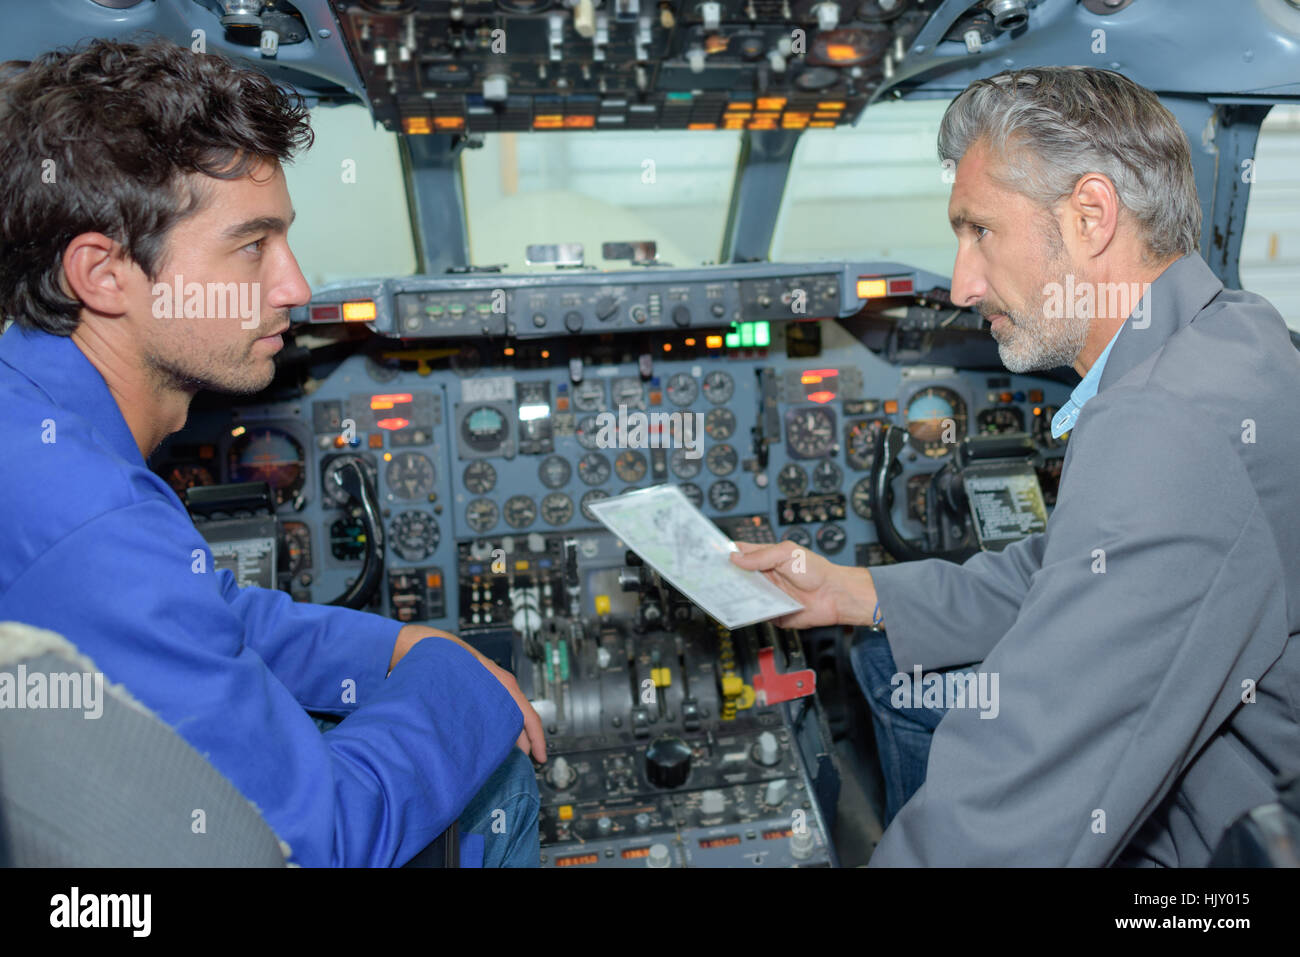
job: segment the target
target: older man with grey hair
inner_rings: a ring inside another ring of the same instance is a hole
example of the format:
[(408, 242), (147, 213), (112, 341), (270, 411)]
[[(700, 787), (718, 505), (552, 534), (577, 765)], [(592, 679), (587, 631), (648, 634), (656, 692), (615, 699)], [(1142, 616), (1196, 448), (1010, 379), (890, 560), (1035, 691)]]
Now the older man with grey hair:
[[(1300, 496), (1293, 479), (1300, 470), (1300, 361), (1281, 316), (1260, 296), (1226, 289), (1196, 253), (1201, 219), (1186, 136), (1155, 95), (1114, 72), (1087, 68), (1046, 68), (1007, 72), (972, 84), (948, 107), (939, 136), (940, 156), (956, 168), (948, 215), (959, 242), (951, 298), (987, 316), (1004, 365), (1016, 373), (1072, 365), (1083, 379), (1052, 423), (1054, 436), (1071, 432), (1057, 503), (1045, 532), (958, 565), (935, 559), (872, 569), (844, 568), (809, 554), (794, 562), (794, 545), (742, 546), (736, 563), (763, 570), (806, 608), (780, 622), (793, 628), (836, 623), (882, 625), (887, 631), (854, 647), (854, 665), (874, 712), (889, 791), (888, 823), (873, 865), (1204, 865), (1234, 817), (1274, 798), (1275, 775), (1300, 769), (1300, 641)], [(898, 674), (971, 666), (998, 694), (997, 707), (899, 708), (889, 694)]]

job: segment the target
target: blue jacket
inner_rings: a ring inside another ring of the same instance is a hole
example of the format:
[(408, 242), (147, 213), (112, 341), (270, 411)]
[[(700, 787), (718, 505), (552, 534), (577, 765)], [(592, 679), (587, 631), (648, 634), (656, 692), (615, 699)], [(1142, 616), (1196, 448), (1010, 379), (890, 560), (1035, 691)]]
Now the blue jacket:
[[(449, 825), (505, 758), (522, 729), (522, 713), (501, 684), (462, 647), (438, 638), (420, 641), (385, 679), (400, 624), (373, 614), (291, 601), (284, 592), (236, 586), (230, 571), (215, 571), (210, 553), (175, 493), (148, 468), (104, 380), (71, 339), (12, 327), (0, 339), (0, 621), (18, 621), (60, 632), (201, 752), (257, 806), (299, 864), (387, 866), (406, 862)], [(304, 709), (348, 716), (338, 727), (322, 735)]]

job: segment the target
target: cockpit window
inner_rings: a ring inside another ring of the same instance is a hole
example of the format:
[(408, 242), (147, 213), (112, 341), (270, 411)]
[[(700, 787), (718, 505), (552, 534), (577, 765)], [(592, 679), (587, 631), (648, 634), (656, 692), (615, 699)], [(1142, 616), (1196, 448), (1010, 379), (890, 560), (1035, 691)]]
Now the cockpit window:
[(772, 261), (809, 261), (823, 259), (851, 259), (896, 261), (950, 276), (957, 246), (948, 222), (947, 208), (952, 176), (946, 179), (936, 153), (936, 136), (948, 100), (883, 101), (868, 108), (856, 127), (829, 130), (813, 129), (803, 132), (795, 154), (771, 248)]
[(1300, 271), (1300, 106), (1273, 106), (1262, 125), (1253, 161), (1243, 175), (1253, 176), (1243, 232), (1239, 268), (1242, 287), (1263, 296), (1277, 308), (1292, 329), (1300, 330), (1300, 287), (1295, 280)]
[[(577, 132), (486, 134), (483, 147), (462, 152), (462, 169), (471, 260), (476, 265), (507, 263), (510, 271), (529, 271), (524, 262), (527, 245), (582, 243), (585, 263), (611, 269), (627, 265), (601, 260), (601, 243), (655, 241), (659, 261), (683, 267), (718, 261), (741, 141), (735, 131)], [(554, 265), (534, 268), (553, 272)]]
[(410, 274), (416, 271), (416, 256), (396, 135), (374, 125), (367, 109), (359, 105), (314, 109), (311, 120), (315, 137), (314, 146), (285, 167), (287, 185), (297, 216), (289, 235), (290, 245), (309, 284), (314, 288), (334, 281)]

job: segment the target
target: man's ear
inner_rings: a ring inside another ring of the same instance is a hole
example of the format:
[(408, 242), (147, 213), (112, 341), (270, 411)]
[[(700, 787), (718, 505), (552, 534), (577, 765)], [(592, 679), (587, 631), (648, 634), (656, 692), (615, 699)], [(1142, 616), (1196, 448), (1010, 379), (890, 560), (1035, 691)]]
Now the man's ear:
[(1087, 173), (1079, 179), (1065, 203), (1066, 221), (1062, 228), (1068, 229), (1076, 245), (1086, 250), (1090, 255), (1095, 256), (1104, 252), (1114, 238), (1118, 225), (1120, 205), (1116, 189), (1108, 177), (1100, 173)]
[(61, 284), (70, 296), (78, 300), (90, 311), (106, 315), (123, 315), (128, 309), (128, 288), (134, 271), (138, 272), (139, 268), (116, 241), (99, 232), (87, 232), (79, 235), (69, 242), (63, 253)]

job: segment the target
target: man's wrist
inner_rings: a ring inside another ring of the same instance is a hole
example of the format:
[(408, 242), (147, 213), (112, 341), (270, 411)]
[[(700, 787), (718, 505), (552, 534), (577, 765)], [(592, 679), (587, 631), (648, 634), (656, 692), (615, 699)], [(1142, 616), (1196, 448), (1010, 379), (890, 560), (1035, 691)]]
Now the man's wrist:
[(852, 568), (848, 570), (852, 576), (844, 593), (847, 600), (838, 617), (841, 624), (867, 627), (873, 627), (873, 620), (877, 617), (878, 601), (870, 571), (865, 568)]
[(451, 634), (441, 630), (427, 626), (419, 625), (405, 625), (399, 631), (398, 636), (393, 648), (388, 669), (390, 673), (410, 649), (417, 643), (427, 637), (455, 638)]

